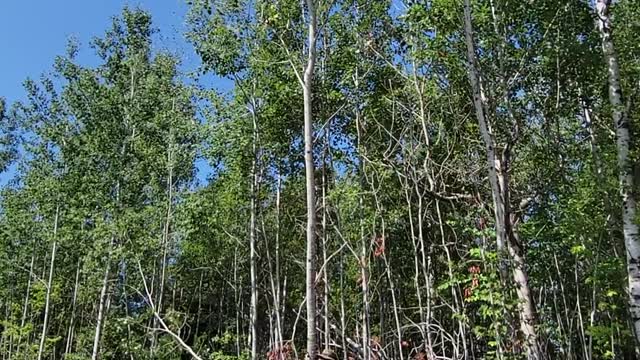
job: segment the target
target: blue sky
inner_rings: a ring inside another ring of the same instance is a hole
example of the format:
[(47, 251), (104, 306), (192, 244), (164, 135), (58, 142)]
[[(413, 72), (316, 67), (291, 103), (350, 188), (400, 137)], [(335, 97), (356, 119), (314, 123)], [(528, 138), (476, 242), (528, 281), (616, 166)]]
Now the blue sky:
[(51, 69), (55, 56), (64, 54), (67, 39), (72, 36), (78, 39), (82, 47), (80, 61), (90, 64), (94, 58), (89, 46), (90, 39), (100, 35), (109, 27), (112, 17), (119, 14), (124, 6), (139, 7), (150, 12), (153, 16), (155, 26), (160, 29), (160, 35), (156, 47), (177, 50), (184, 60), (184, 70), (192, 69), (198, 65), (190, 45), (186, 44), (182, 36), (186, 28), (184, 20), (187, 9), (186, 0), (135, 0), (131, 1), (117, 0), (4, 0), (0, 6), (0, 92), (0, 96), (6, 97), (9, 103), (25, 96), (21, 84), (28, 76), (36, 78), (42, 73)]
[[(151, 13), (155, 27), (160, 30), (154, 45), (158, 49), (167, 49), (179, 55), (183, 62), (182, 69), (185, 73), (197, 68), (199, 61), (192, 48), (183, 38), (186, 29), (185, 18), (188, 8), (185, 0), (0, 0), (0, 95), (6, 98), (8, 104), (26, 97), (21, 83), (28, 77), (38, 79), (41, 74), (51, 70), (55, 56), (64, 55), (68, 37), (79, 40), (81, 48), (78, 60), (85, 65), (96, 65), (96, 58), (89, 44), (92, 38), (102, 35), (110, 26), (112, 17), (118, 15), (125, 6), (138, 7)], [(205, 180), (209, 168), (202, 162), (198, 162), (199, 180)], [(228, 84), (220, 80), (210, 79), (209, 86), (220, 86), (228, 88)], [(0, 184), (5, 184), (15, 171), (11, 171), (0, 175)]]

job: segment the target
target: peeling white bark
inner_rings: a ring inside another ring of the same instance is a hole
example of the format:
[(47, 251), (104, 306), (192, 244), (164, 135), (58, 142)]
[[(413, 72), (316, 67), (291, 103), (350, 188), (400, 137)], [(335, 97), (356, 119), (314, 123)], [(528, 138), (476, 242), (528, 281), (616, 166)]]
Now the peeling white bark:
[(638, 226), (635, 220), (636, 214), (636, 201), (634, 191), (634, 180), (631, 161), (629, 157), (630, 140), (631, 142), (628, 119), (625, 117), (618, 61), (612, 37), (613, 30), (610, 13), (611, 0), (596, 0), (597, 23), (601, 34), (603, 52), (608, 72), (608, 90), (616, 136), (617, 154), (619, 172), (620, 192), (622, 200), (623, 231), (627, 257), (629, 308), (635, 336), (636, 344), (640, 345), (640, 240), (638, 236)]

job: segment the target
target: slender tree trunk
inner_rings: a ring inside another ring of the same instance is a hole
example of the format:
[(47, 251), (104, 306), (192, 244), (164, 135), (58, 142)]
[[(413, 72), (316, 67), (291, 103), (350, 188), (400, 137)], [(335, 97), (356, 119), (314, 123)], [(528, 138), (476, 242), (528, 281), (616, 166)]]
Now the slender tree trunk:
[[(100, 358), (100, 343), (104, 324), (110, 305), (110, 301), (108, 292), (109, 288), (109, 282), (112, 253), (116, 245), (116, 239), (117, 233), (113, 233), (110, 240), (107, 253), (98, 306), (95, 331), (92, 351), (91, 360), (96, 360)], [(120, 174), (115, 184), (115, 206), (117, 210), (122, 205), (120, 201), (121, 197), (122, 185), (124, 176)], [(133, 101), (135, 90), (135, 68), (130, 68), (130, 87), (129, 100)], [(131, 118), (130, 109), (125, 109), (125, 115), (124, 122), (127, 127), (131, 126)], [(120, 151), (120, 157), (123, 161), (127, 153), (126, 140), (122, 145)], [(131, 140), (135, 139), (136, 126), (132, 126), (130, 138)], [(114, 219), (115, 224), (118, 220)]]
[(307, 318), (307, 355), (309, 360), (316, 360), (317, 350), (316, 309), (316, 290), (315, 286), (316, 270), (316, 232), (315, 177), (315, 170), (313, 150), (313, 122), (312, 99), (312, 85), (316, 56), (316, 29), (317, 25), (315, 0), (306, 0), (308, 19), (308, 53), (307, 64), (303, 76), (304, 126), (304, 151), (306, 182), (306, 198), (307, 216), (306, 239), (306, 296)]
[[(29, 305), (30, 293), (32, 283), (33, 273), (35, 258), (35, 245), (33, 251), (33, 252), (30, 264), (28, 281), (24, 301), (23, 307), (23, 311), (20, 324), (21, 330), (26, 325), (26, 321), (28, 310)], [(22, 334), (21, 332), (18, 337), (16, 347), (16, 351), (20, 351), (19, 350), (21, 346)]]
[[(362, 347), (364, 360), (370, 360), (371, 356), (370, 351), (370, 311), (369, 288), (369, 247), (370, 243), (365, 236), (364, 209), (364, 194), (366, 183), (365, 149), (362, 144), (363, 132), (361, 113), (359, 108), (359, 104), (356, 104), (355, 113), (355, 117), (357, 137), (358, 168), (360, 187), (358, 202), (359, 200), (359, 223), (361, 246), (361, 252), (359, 260), (363, 307), (362, 312)], [(354, 77), (354, 86), (357, 92), (359, 92), (360, 79), (359, 68), (356, 66)]]
[(616, 136), (617, 154), (620, 188), (622, 203), (623, 229), (627, 258), (629, 309), (631, 316), (631, 320), (636, 341), (636, 346), (640, 346), (640, 242), (636, 220), (636, 204), (632, 166), (632, 162), (629, 155), (631, 139), (628, 120), (624, 111), (622, 89), (620, 83), (620, 77), (618, 61), (612, 37), (613, 30), (610, 12), (611, 0), (596, 0), (597, 23), (601, 34), (603, 52), (608, 72), (608, 90)]
[(72, 299), (72, 305), (69, 325), (67, 333), (67, 337), (66, 341), (65, 350), (63, 354), (63, 359), (66, 354), (71, 352), (73, 342), (75, 322), (76, 308), (78, 292), (81, 263), (80, 260), (77, 265), (73, 294)]
[(52, 289), (52, 284), (55, 261), (57, 246), (57, 238), (59, 215), (60, 209), (59, 204), (56, 208), (54, 221), (53, 236), (53, 242), (52, 247), (50, 264), (45, 299), (45, 306), (44, 315), (43, 326), (37, 357), (38, 360), (41, 360), (44, 352), (47, 330), (49, 317), (50, 303), (50, 297)]
[[(129, 319), (130, 314), (129, 311), (129, 300), (127, 290), (127, 263), (125, 258), (123, 257), (120, 262), (121, 290), (121, 302), (124, 309), (124, 314), (126, 319)], [(133, 355), (131, 352), (132, 330), (131, 326), (130, 321), (127, 321), (127, 333), (126, 348), (125, 352), (131, 360), (133, 360)]]
[(427, 255), (427, 250), (425, 245), (424, 226), (423, 221), (425, 212), (423, 204), (423, 196), (420, 192), (418, 182), (414, 180), (415, 190), (418, 201), (418, 211), (417, 215), (418, 223), (418, 241), (420, 246), (419, 251), (421, 256), (422, 264), (421, 268), (426, 294), (426, 312), (422, 321), (423, 323), (421, 326), (424, 337), (426, 341), (425, 346), (425, 351), (429, 357), (433, 357), (433, 341), (430, 329), (432, 314), (431, 316), (432, 301), (431, 268), (431, 260), (430, 255)]
[(473, 101), (477, 118), (487, 154), (487, 167), (493, 197), (498, 250), (502, 255), (505, 250), (505, 245), (513, 261), (513, 268), (512, 273), (515, 284), (519, 302), (520, 327), (526, 341), (527, 358), (531, 360), (536, 360), (544, 358), (536, 328), (537, 319), (526, 272), (524, 254), (518, 238), (516, 230), (513, 225), (513, 220), (509, 213), (509, 183), (508, 174), (509, 164), (508, 153), (501, 159), (496, 156), (495, 141), (487, 117), (486, 99), (483, 91), (481, 78), (477, 63), (473, 34), (470, 0), (464, 0), (464, 24), (465, 40), (467, 48), (468, 71), (473, 93)]
[(239, 291), (240, 286), (238, 280), (238, 268), (237, 254), (238, 250), (236, 245), (234, 252), (234, 264), (233, 268), (234, 288), (234, 298), (236, 311), (235, 322), (236, 332), (235, 337), (236, 353), (237, 357), (240, 357), (240, 343), (241, 321), (241, 310), (240, 305), (241, 301), (241, 294)]
[[(362, 336), (363, 358), (365, 360), (371, 360), (370, 345), (370, 311), (369, 288), (368, 250), (367, 243), (363, 231), (361, 231), (361, 262), (360, 266), (361, 270), (363, 304), (362, 329)], [(365, 225), (361, 224), (361, 228)]]
[(201, 272), (198, 287), (198, 304), (197, 309), (195, 326), (194, 335), (194, 346), (197, 346), (198, 337), (199, 333), (200, 326), (200, 322), (202, 303), (202, 287), (203, 283), (204, 273)]
[[(267, 243), (265, 247), (268, 260), (269, 272), (269, 279), (272, 295), (272, 303), (270, 303), (270, 323), (271, 329), (270, 333), (272, 341), (269, 348), (277, 354), (277, 360), (281, 360), (283, 355), (282, 350), (283, 343), (282, 339), (281, 316), (280, 296), (281, 292), (280, 288), (279, 271), (279, 230), (280, 184), (280, 179), (277, 175), (276, 198), (276, 218), (275, 251), (276, 255), (275, 264), (275, 272), (272, 263), (271, 253), (269, 249), (270, 245)], [(264, 232), (264, 219), (263, 221), (263, 234)]]
[[(108, 299), (108, 285), (110, 273), (110, 263), (111, 251), (109, 251), (106, 261), (100, 294), (94, 339), (91, 360), (95, 360), (99, 359), (100, 353), (100, 343), (103, 324), (105, 318)], [(110, 250), (114, 243), (114, 237), (112, 236), (109, 246)]]
[[(13, 352), (13, 345), (12, 347), (13, 338), (12, 336), (10, 337), (8, 346), (8, 350), (4, 350), (6, 346), (5, 345), (6, 341), (4, 336), (0, 338), (0, 349), (3, 349), (2, 354), (2, 359), (11, 359)], [(8, 303), (3, 303), (5, 310), (4, 319), (10, 319), (9, 308), (10, 299), (3, 299)]]
[(258, 171), (258, 133), (255, 104), (253, 101), (251, 111), (252, 115), (253, 131), (253, 155), (251, 171), (251, 181), (250, 226), (250, 269), (251, 295), (250, 312), (251, 360), (257, 360), (258, 356), (258, 341), (257, 312), (258, 300), (257, 277), (257, 256), (256, 252), (257, 212)]
[[(414, 262), (414, 272), (413, 281), (415, 288), (416, 296), (418, 304), (418, 312), (421, 324), (426, 323), (426, 318), (424, 312), (423, 299), (420, 281), (420, 272), (421, 264), (419, 258), (420, 253), (415, 228), (411, 197), (409, 190), (409, 179), (403, 186), (404, 189), (406, 204), (408, 214), (410, 230), (410, 235), (414, 252), (413, 256)], [(419, 326), (423, 343), (426, 344), (426, 336), (422, 326)]]
[(500, 252), (505, 253), (507, 233), (506, 235), (505, 217), (504, 200), (501, 195), (496, 168), (496, 162), (498, 159), (496, 155), (495, 143), (492, 132), (487, 118), (485, 105), (487, 101), (482, 86), (477, 65), (472, 25), (470, 0), (464, 0), (464, 16), (465, 40), (467, 48), (468, 72), (472, 87), (474, 108), (486, 150), (486, 159), (492, 193), (495, 216), (497, 247)]
[[(167, 178), (166, 182), (167, 190), (167, 208), (162, 235), (162, 244), (163, 248), (162, 257), (157, 305), (157, 310), (159, 314), (162, 314), (164, 302), (164, 290), (166, 279), (167, 258), (170, 247), (170, 234), (172, 214), (173, 194), (173, 151), (172, 147), (173, 141), (172, 139), (167, 146)], [(157, 338), (158, 334), (154, 330), (152, 338), (152, 342), (150, 350), (151, 356), (153, 357), (157, 349)], [(154, 318), (154, 324), (158, 323), (157, 319)]]
[(275, 278), (276, 296), (275, 300), (276, 312), (276, 326), (278, 346), (284, 346), (283, 339), (281, 312), (283, 311), (282, 306), (282, 292), (280, 276), (280, 213), (281, 179), (280, 174), (278, 171), (277, 182), (276, 207), (276, 223), (275, 246)]
[[(396, 290), (391, 267), (387, 257), (387, 254), (385, 248), (381, 254), (386, 270), (387, 278), (390, 288), (394, 318), (395, 330), (397, 333), (398, 357), (400, 360), (404, 360), (403, 350), (402, 343), (402, 330), (398, 309), (398, 305), (396, 297)], [(386, 223), (383, 217), (381, 221), (383, 245), (384, 247), (384, 241), (386, 241)], [(378, 208), (378, 211), (381, 211), (381, 205), (376, 194), (376, 204)], [(383, 330), (380, 332), (384, 334)]]
[(340, 333), (341, 341), (343, 352), (343, 360), (347, 360), (348, 358), (347, 346), (346, 337), (345, 330), (346, 332), (346, 314), (344, 296), (344, 253), (342, 249), (340, 251), (340, 314)]
[(324, 325), (324, 349), (329, 350), (331, 337), (330, 332), (329, 317), (330, 313), (329, 304), (329, 292), (328, 259), (328, 239), (329, 241), (327, 222), (328, 213), (327, 202), (328, 179), (327, 172), (327, 150), (329, 146), (329, 130), (331, 125), (329, 124), (325, 129), (325, 136), (322, 165), (322, 216), (322, 245), (323, 267), (322, 273), (324, 289), (323, 293)]
[[(462, 341), (463, 349), (463, 358), (468, 360), (469, 356), (466, 340), (466, 327), (464, 319), (463, 321), (464, 309), (464, 302), (461, 301), (456, 286), (451, 286), (451, 295), (454, 302), (454, 309), (456, 316), (458, 325), (459, 337)], [(449, 249), (445, 239), (444, 226), (443, 227), (444, 221), (440, 206), (440, 201), (436, 198), (436, 210), (440, 232), (442, 248), (444, 249), (446, 257), (449, 281), (453, 284), (455, 283), (454, 273), (452, 267), (453, 263)], [(454, 355), (457, 359), (459, 351), (458, 346), (456, 346)]]

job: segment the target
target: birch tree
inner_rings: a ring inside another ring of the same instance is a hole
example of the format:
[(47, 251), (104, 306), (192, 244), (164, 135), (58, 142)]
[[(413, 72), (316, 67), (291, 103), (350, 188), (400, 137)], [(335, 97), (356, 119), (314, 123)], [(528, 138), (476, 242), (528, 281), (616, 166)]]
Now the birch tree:
[(608, 80), (608, 94), (616, 137), (617, 159), (618, 164), (620, 193), (622, 200), (622, 216), (624, 240), (626, 249), (628, 280), (629, 309), (631, 316), (636, 343), (640, 345), (640, 242), (636, 217), (635, 181), (630, 156), (631, 141), (629, 123), (623, 100), (618, 59), (613, 41), (613, 28), (611, 16), (611, 10), (612, 0), (597, 0), (596, 5), (597, 24), (602, 40), (602, 50), (607, 68)]

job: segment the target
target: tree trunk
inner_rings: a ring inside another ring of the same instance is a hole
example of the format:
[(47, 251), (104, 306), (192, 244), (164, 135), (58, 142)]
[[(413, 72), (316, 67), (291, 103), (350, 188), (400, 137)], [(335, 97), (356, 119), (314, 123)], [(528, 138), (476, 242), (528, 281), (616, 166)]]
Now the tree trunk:
[(45, 299), (45, 306), (44, 315), (43, 326), (37, 357), (38, 360), (41, 360), (43, 355), (45, 344), (48, 324), (50, 305), (50, 298), (52, 285), (53, 273), (55, 261), (57, 245), (57, 236), (59, 216), (59, 204), (56, 208), (54, 223), (53, 234), (53, 242), (52, 247), (50, 264)]
[(75, 322), (76, 308), (78, 292), (80, 272), (80, 266), (81, 262), (79, 261), (77, 265), (72, 302), (72, 306), (71, 310), (69, 327), (68, 329), (66, 342), (65, 349), (63, 356), (71, 352), (73, 342)]
[[(505, 245), (514, 263), (512, 274), (516, 287), (519, 303), (520, 327), (526, 342), (527, 359), (536, 360), (544, 358), (536, 328), (537, 319), (526, 272), (524, 254), (518, 238), (513, 219), (510, 215), (509, 184), (508, 172), (509, 168), (508, 151), (501, 159), (496, 155), (495, 142), (486, 114), (487, 110), (485, 97), (480, 74), (477, 63), (473, 34), (470, 0), (464, 0), (464, 29), (469, 71), (469, 77), (472, 88), (474, 106), (482, 137), (485, 145), (487, 166), (494, 204), (497, 245), (498, 250), (504, 257)], [(506, 270), (501, 265), (501, 273)]]
[(235, 339), (236, 353), (237, 357), (240, 357), (241, 349), (240, 351), (241, 317), (241, 301), (242, 303), (241, 294), (239, 291), (240, 288), (238, 280), (238, 262), (237, 255), (238, 251), (237, 246), (234, 249), (234, 264), (233, 268), (234, 288), (234, 299), (236, 311), (235, 318), (235, 328), (236, 333)]
[[(358, 197), (359, 215), (359, 233), (361, 244), (359, 263), (362, 292), (362, 349), (363, 360), (370, 360), (371, 356), (370, 347), (370, 310), (369, 277), (369, 247), (370, 243), (365, 234), (364, 209), (364, 193), (366, 185), (367, 177), (365, 161), (365, 149), (362, 144), (363, 130), (361, 112), (356, 104), (355, 110), (356, 134), (358, 161), (359, 182), (360, 188)], [(359, 91), (360, 79), (359, 67), (356, 67), (354, 77), (354, 86), (357, 92)]]
[(346, 314), (344, 297), (344, 253), (341, 246), (340, 251), (340, 288), (340, 335), (342, 348), (343, 360), (347, 360), (348, 358), (347, 346), (346, 337), (345, 330), (346, 332)]
[(317, 21), (314, 0), (307, 0), (308, 24), (308, 55), (307, 64), (303, 76), (304, 127), (304, 151), (306, 182), (306, 198), (307, 216), (306, 239), (306, 290), (307, 324), (307, 355), (309, 360), (315, 360), (317, 353), (316, 309), (316, 290), (315, 286), (316, 270), (316, 233), (315, 178), (315, 169), (313, 155), (313, 123), (312, 100), (312, 85), (316, 56), (315, 46)]
[(322, 303), (324, 312), (323, 316), (324, 320), (324, 349), (329, 351), (331, 338), (330, 334), (329, 317), (330, 313), (329, 304), (329, 290), (328, 261), (328, 236), (327, 219), (328, 215), (327, 202), (328, 179), (327, 178), (327, 149), (329, 145), (329, 133), (330, 123), (325, 130), (325, 136), (322, 165), (322, 219), (322, 253), (323, 261), (322, 269), (323, 287), (324, 285)]
[[(91, 360), (95, 360), (99, 359), (99, 351), (101, 336), (102, 329), (106, 311), (106, 307), (108, 294), (108, 284), (110, 272), (110, 260), (111, 252), (109, 251), (106, 261), (103, 279), (100, 294), (97, 317)], [(113, 236), (111, 242), (109, 246), (111, 248), (114, 242)]]
[[(30, 295), (30, 292), (32, 284), (33, 273), (35, 258), (35, 245), (34, 248), (30, 264), (28, 282), (24, 300), (23, 311), (21, 319), (20, 328), (24, 328), (26, 321), (28, 311)], [(22, 338), (22, 330), (18, 336), (16, 347), (17, 352), (20, 350)]]
[(277, 181), (276, 208), (276, 223), (275, 246), (275, 284), (276, 292), (275, 300), (276, 314), (276, 331), (278, 343), (278, 346), (283, 346), (282, 315), (281, 317), (282, 310), (282, 292), (280, 276), (280, 208), (281, 186), (281, 181), (280, 172), (278, 172)]
[(624, 111), (618, 61), (612, 37), (613, 30), (610, 15), (611, 0), (596, 0), (597, 23), (601, 34), (603, 52), (608, 72), (608, 90), (616, 136), (617, 154), (621, 198), (622, 196), (623, 229), (627, 258), (629, 309), (637, 346), (640, 345), (640, 240), (638, 236), (638, 226), (635, 221), (636, 213), (636, 202), (634, 190), (634, 182), (631, 159), (629, 158), (630, 138), (629, 124)]
[(257, 287), (257, 268), (256, 263), (257, 257), (256, 253), (257, 207), (258, 170), (258, 152), (257, 147), (258, 135), (257, 122), (255, 112), (255, 103), (253, 102), (251, 111), (252, 115), (253, 131), (253, 156), (251, 172), (251, 188), (250, 219), (250, 273), (251, 293), (250, 314), (251, 348), (251, 360), (258, 360), (258, 345), (257, 338), (258, 334), (257, 321), (258, 292)]

